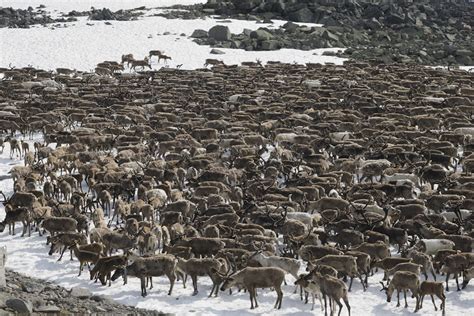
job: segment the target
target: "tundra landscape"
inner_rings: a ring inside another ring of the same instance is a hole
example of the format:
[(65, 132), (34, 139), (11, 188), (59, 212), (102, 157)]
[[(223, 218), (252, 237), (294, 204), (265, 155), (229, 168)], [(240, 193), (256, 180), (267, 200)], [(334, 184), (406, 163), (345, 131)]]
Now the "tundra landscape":
[(472, 32), (474, 21), (474, 3), (462, 0), (380, 1), (285, 0), (131, 1), (4, 0), (0, 8), (0, 248), (5, 247), (6, 258), (0, 258), (0, 314), (217, 315), (313, 315), (409, 315), (459, 315), (474, 311), (474, 232), (474, 86)]

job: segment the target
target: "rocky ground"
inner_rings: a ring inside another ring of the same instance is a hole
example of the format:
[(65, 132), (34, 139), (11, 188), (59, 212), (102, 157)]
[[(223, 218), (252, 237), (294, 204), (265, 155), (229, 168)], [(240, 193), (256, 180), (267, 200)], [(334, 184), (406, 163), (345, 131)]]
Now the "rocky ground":
[[(247, 32), (216, 37), (211, 35), (205, 37), (203, 32), (195, 42), (216, 47), (237, 48), (249, 50), (273, 50), (283, 48), (310, 49), (334, 47), (349, 48), (339, 56), (388, 63), (397, 62), (436, 65), (472, 65), (474, 58), (474, 41), (472, 37), (472, 29), (474, 25), (474, 3), (465, 0), (447, 1), (422, 0), (416, 1), (359, 0), (307, 0), (301, 1), (279, 0), (210, 0), (201, 8), (201, 13), (220, 15), (224, 17), (258, 19), (265, 21), (277, 18), (297, 22), (323, 23), (324, 27), (315, 27), (299, 26), (290, 22), (286, 27), (275, 30), (262, 30), (259, 34)], [(199, 7), (190, 7), (189, 10), (199, 10)]]
[[(210, 0), (205, 4), (186, 6), (178, 5), (153, 15), (173, 19), (197, 19), (212, 15), (218, 15), (224, 18), (248, 19), (269, 22), (273, 19), (284, 19), (290, 21), (284, 27), (277, 29), (262, 29), (254, 32), (246, 31), (240, 34), (231, 34), (228, 28), (222, 27), (218, 30), (197, 30), (192, 36), (198, 44), (207, 45), (218, 48), (232, 48), (250, 50), (275, 50), (286, 48), (306, 50), (337, 47), (347, 49), (339, 51), (338, 56), (342, 57), (386, 63), (398, 62), (431, 65), (462, 65), (469, 66), (474, 64), (474, 42), (472, 29), (474, 28), (474, 3), (467, 0), (444, 1), (440, 0), (421, 0), (417, 1), (395, 0), (304, 0), (300, 1), (284, 0)], [(148, 9), (144, 7), (113, 12), (106, 8), (80, 12), (72, 11), (57, 19), (50, 18), (42, 5), (34, 9), (20, 10), (9, 8), (0, 8), (0, 27), (28, 27), (32, 25), (75, 21), (78, 16), (87, 16), (92, 20), (117, 20), (122, 21), (133, 20), (144, 14)], [(325, 27), (311, 27), (298, 25), (291, 22), (308, 22), (322, 24)]]
[(4, 27), (21, 28), (28, 28), (32, 25), (38, 24), (42, 25), (54, 23), (72, 22), (78, 20), (74, 17), (63, 17), (54, 19), (44, 10), (44, 6), (40, 6), (35, 9), (31, 7), (25, 10), (21, 9), (5, 8), (0, 8), (0, 28)]
[(6, 273), (7, 287), (0, 290), (0, 315), (20, 314), (25, 315), (29, 314), (40, 315), (87, 315), (91, 314), (98, 315), (147, 315), (154, 316), (171, 315), (155, 311), (139, 309), (129, 306), (119, 304), (106, 296), (98, 295), (93, 295), (89, 290), (82, 288), (73, 288), (69, 290), (49, 282), (24, 276), (20, 274), (7, 270)]
[(4, 27), (17, 28), (28, 28), (33, 25), (45, 25), (53, 23), (60, 23), (77, 21), (77, 17), (86, 16), (91, 20), (111, 20), (124, 21), (135, 20), (140, 16), (144, 14), (145, 7), (127, 10), (120, 10), (113, 12), (109, 9), (105, 8), (101, 9), (92, 9), (89, 11), (71, 11), (58, 18), (52, 18), (47, 11), (43, 10), (46, 8), (42, 5), (36, 8), (29, 7), (28, 9), (0, 8), (0, 28)]

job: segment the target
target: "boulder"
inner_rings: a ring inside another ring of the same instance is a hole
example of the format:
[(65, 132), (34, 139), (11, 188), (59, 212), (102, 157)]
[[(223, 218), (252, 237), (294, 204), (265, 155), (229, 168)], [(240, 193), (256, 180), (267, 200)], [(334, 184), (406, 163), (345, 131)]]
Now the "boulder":
[(210, 51), (210, 54), (224, 54), (226, 53), (218, 49), (214, 48)]
[(472, 51), (465, 49), (458, 49), (457, 51), (456, 49), (455, 56), (470, 56), (474, 53)]
[(80, 298), (82, 299), (89, 298), (93, 295), (92, 294), (88, 289), (79, 287), (73, 287), (71, 290), (70, 295), (74, 297)]
[(31, 302), (20, 299), (15, 298), (11, 298), (11, 299), (6, 300), (5, 305), (9, 308), (20, 314), (31, 314), (33, 311), (33, 306)]
[(462, 65), (468, 66), (472, 65), (472, 60), (470, 56), (460, 55), (459, 55), (455, 57), (457, 63), (458, 63)]
[(229, 41), (231, 38), (231, 33), (228, 27), (227, 26), (217, 25), (210, 29), (208, 33), (209, 37), (214, 39), (218, 41)]
[(40, 306), (34, 309), (35, 312), (40, 313), (60, 313), (62, 309), (54, 305), (42, 305), (44, 306)]
[(250, 36), (250, 35), (252, 32), (252, 30), (250, 29), (244, 28), (242, 34), (244, 34), (246, 36)]
[(196, 31), (195, 29), (191, 35), (192, 38), (207, 38), (208, 36), (208, 32), (204, 30), (200, 29), (196, 29)]
[(393, 14), (390, 14), (385, 17), (385, 21), (389, 24), (400, 24), (404, 22), (404, 18), (400, 15), (392, 13)]
[(290, 21), (286, 23), (282, 26), (286, 31), (290, 32), (293, 32), (297, 30), (299, 26), (297, 24)]
[(290, 13), (288, 15), (289, 20), (299, 22), (314, 22), (314, 15), (312, 11), (309, 8), (305, 7)]
[(339, 41), (339, 36), (327, 30), (326, 30), (322, 33), (322, 37), (327, 40), (332, 42)]
[(276, 40), (266, 40), (261, 43), (261, 49), (264, 50), (268, 51), (273, 50), (277, 50), (281, 48), (280, 42)]
[(253, 10), (262, 4), (263, 0), (232, 0), (232, 2), (237, 9), (243, 12), (249, 12)]
[(272, 39), (273, 37), (273, 35), (269, 32), (263, 29), (259, 29), (250, 33), (250, 37), (258, 40), (259, 41), (267, 41)]

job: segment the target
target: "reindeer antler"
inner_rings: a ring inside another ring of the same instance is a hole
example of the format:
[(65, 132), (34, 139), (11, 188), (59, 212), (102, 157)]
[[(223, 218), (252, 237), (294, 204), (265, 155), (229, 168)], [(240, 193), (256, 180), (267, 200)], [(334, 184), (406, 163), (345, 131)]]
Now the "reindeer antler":
[(0, 190), (0, 194), (3, 196), (4, 200), (4, 201), (1, 202), (6, 203), (8, 202), (8, 200), (4, 194), (3, 191)]

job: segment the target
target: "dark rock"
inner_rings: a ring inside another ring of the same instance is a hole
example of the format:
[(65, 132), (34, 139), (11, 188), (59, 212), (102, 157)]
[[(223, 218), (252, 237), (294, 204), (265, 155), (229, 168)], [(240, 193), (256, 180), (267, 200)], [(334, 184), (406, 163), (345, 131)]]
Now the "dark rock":
[(293, 32), (297, 30), (299, 26), (297, 24), (290, 21), (286, 23), (282, 26), (286, 31), (290, 32)]
[(314, 15), (312, 11), (309, 8), (305, 7), (297, 11), (289, 13), (288, 16), (290, 20), (298, 22), (313, 22), (314, 20)]
[(249, 29), (247, 29), (245, 28), (242, 33), (247, 36), (251, 36), (250, 35), (253, 31)]
[(324, 56), (336, 56), (337, 54), (337, 52), (331, 51), (325, 51), (321, 54)]
[(269, 32), (266, 30), (262, 29), (258, 29), (250, 33), (250, 37), (258, 40), (259, 41), (267, 41), (272, 39), (273, 37), (273, 35)]
[(191, 35), (192, 38), (207, 38), (208, 36), (208, 32), (204, 30), (200, 29), (196, 29), (196, 31), (195, 29)]
[(210, 52), (210, 54), (224, 54), (226, 53), (218, 49), (213, 48)]
[(5, 305), (13, 310), (18, 313), (23, 314), (31, 314), (33, 311), (33, 306), (31, 302), (16, 298), (6, 299)]
[(43, 285), (37, 283), (29, 282), (22, 282), (21, 285), (22, 290), (29, 293), (39, 292), (43, 291), (44, 287)]
[(339, 41), (339, 36), (338, 36), (327, 30), (326, 30), (322, 33), (322, 37), (327, 40), (330, 41)]
[(210, 38), (212, 38), (218, 41), (229, 41), (231, 38), (231, 33), (228, 27), (227, 26), (217, 25), (210, 29), (208, 33)]
[(456, 49), (455, 56), (470, 56), (474, 54), (473, 51), (466, 49), (458, 49), (457, 51)]
[(466, 55), (459, 55), (455, 57), (456, 62), (461, 65), (469, 66), (473, 64), (471, 57)]
[(232, 0), (232, 2), (237, 9), (243, 11), (249, 12), (252, 11), (260, 5), (263, 1), (264, 0)]
[(93, 20), (116, 20), (116, 16), (112, 13), (110, 9), (106, 8), (104, 8), (100, 10), (94, 10), (91, 12), (90, 19)]
[(280, 42), (276, 40), (266, 40), (261, 43), (261, 49), (264, 50), (268, 51), (273, 50), (277, 50), (281, 48)]

